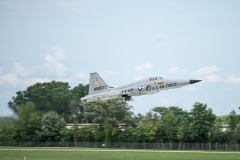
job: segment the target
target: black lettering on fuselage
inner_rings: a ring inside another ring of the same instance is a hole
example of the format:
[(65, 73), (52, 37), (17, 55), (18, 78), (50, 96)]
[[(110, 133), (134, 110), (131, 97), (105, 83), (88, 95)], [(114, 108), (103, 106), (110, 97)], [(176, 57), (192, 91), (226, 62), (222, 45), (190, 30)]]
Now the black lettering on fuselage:
[(107, 89), (107, 88), (106, 84), (105, 86), (101, 86), (97, 87), (94, 88), (94, 91), (97, 91)]
[(177, 86), (177, 82), (174, 83), (166, 84), (166, 88), (171, 87)]
[(160, 88), (159, 89), (165, 88), (165, 86), (163, 85), (158, 87)]

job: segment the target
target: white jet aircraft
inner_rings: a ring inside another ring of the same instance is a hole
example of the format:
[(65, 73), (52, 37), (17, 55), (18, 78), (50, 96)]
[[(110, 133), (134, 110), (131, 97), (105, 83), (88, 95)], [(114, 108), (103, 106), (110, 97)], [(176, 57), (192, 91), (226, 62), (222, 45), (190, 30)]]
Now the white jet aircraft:
[(155, 77), (151, 77), (147, 78), (115, 88), (111, 87), (108, 86), (96, 72), (94, 73), (90, 73), (89, 91), (89, 95), (86, 96), (80, 99), (84, 103), (110, 99), (123, 97), (122, 98), (126, 101), (133, 101), (133, 100), (132, 96), (136, 96), (147, 95), (157, 93), (160, 91), (178, 88), (202, 81), (200, 80), (188, 80), (170, 79), (159, 77), (161, 76)]

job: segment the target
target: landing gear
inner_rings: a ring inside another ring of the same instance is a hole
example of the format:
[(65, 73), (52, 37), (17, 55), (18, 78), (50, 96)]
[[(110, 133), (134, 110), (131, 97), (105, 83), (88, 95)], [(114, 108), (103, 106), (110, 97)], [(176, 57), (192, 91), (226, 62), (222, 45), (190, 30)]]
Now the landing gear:
[(124, 97), (124, 100), (127, 101), (132, 101), (132, 97), (127, 95), (123, 95), (122, 97)]

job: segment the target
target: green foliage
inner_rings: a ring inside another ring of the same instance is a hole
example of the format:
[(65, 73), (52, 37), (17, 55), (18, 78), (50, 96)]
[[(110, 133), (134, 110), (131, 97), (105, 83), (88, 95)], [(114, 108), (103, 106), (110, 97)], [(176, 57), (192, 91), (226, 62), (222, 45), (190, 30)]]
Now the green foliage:
[(35, 106), (36, 105), (32, 102), (27, 102), (26, 104), (22, 104), (19, 109), (17, 113), (18, 117), (19, 120), (23, 121), (27, 121), (32, 118), (39, 116), (40, 116), (41, 118), (42, 114), (40, 111), (36, 111)]
[(223, 127), (221, 123), (218, 123), (218, 121), (215, 121), (215, 123), (213, 127), (211, 128), (210, 133), (210, 142), (213, 143), (227, 143), (228, 141), (228, 133), (225, 131), (223, 131)]
[(115, 136), (117, 133), (117, 127), (119, 126), (113, 126), (112, 124), (108, 123), (104, 125), (104, 131), (103, 129), (104, 133), (104, 142), (107, 144), (111, 142), (111, 141), (115, 141), (113, 140)]
[(151, 142), (155, 139), (157, 132), (157, 128), (158, 118), (156, 114), (152, 114), (151, 110), (150, 112), (147, 112), (145, 116), (142, 116), (142, 118), (138, 125), (137, 129), (137, 133), (139, 141), (144, 142)]
[(95, 141), (94, 135), (94, 131), (95, 132), (97, 128), (93, 125), (89, 125), (91, 126), (86, 126), (79, 128), (78, 137), (79, 135), (79, 140), (82, 142), (91, 142)]
[[(106, 101), (102, 101), (91, 103), (87, 103), (85, 107), (84, 104), (81, 104), (81, 107), (86, 109), (83, 115), (85, 121), (92, 122), (99, 125), (101, 130), (101, 127), (104, 134), (104, 140), (105, 142), (109, 142), (113, 141), (116, 137), (117, 132), (119, 124), (123, 124), (127, 126), (129, 125), (130, 126), (134, 125), (133, 112), (132, 114), (131, 108), (133, 108), (126, 103), (128, 102), (126, 102), (121, 99), (113, 99)], [(97, 137), (96, 139), (103, 136), (99, 134), (98, 134), (94, 136)]]
[(42, 130), (37, 132), (37, 136), (40, 141), (60, 141), (60, 131), (64, 128), (66, 124), (65, 120), (56, 113), (52, 112), (47, 113), (49, 114), (44, 115), (41, 122), (42, 126)]
[(14, 136), (15, 130), (15, 126), (13, 125), (9, 125), (11, 126), (5, 126), (1, 127), (0, 132), (0, 141), (17, 141), (13, 138), (15, 138)]
[(108, 124), (115, 125), (122, 124), (120, 123), (128, 124), (130, 124), (129, 125), (134, 123), (134, 121), (132, 117), (133, 114), (131, 110), (133, 108), (127, 104), (128, 103), (121, 99), (110, 99), (112, 100), (87, 103), (84, 107), (84, 104), (81, 104), (81, 106), (86, 108), (85, 112), (84, 113), (84, 119), (94, 123), (98, 124), (101, 126)]
[(178, 120), (179, 121), (180, 121), (189, 117), (189, 113), (187, 111), (183, 111), (182, 108), (180, 108), (176, 106), (171, 106), (167, 108), (165, 107), (156, 107), (151, 110), (157, 113), (161, 115), (160, 116), (164, 117), (169, 111), (172, 111), (175, 116)]
[(73, 142), (74, 140), (74, 130), (73, 129), (69, 129), (65, 127), (66, 128), (63, 128), (60, 132), (60, 136), (61, 142)]
[(142, 120), (143, 116), (142, 114), (138, 113), (138, 114), (134, 116), (135, 123), (138, 123)]
[(16, 92), (17, 96), (16, 97), (12, 97), (12, 101), (8, 102), (9, 107), (16, 113), (18, 113), (21, 107), (21, 105), (24, 105), (29, 102), (33, 102), (35, 104), (36, 110), (47, 112), (50, 111), (54, 111), (60, 114), (66, 113), (66, 110), (69, 110), (68, 106), (69, 106), (70, 101), (74, 100), (78, 100), (82, 97), (88, 93), (88, 85), (85, 86), (81, 84), (75, 87), (71, 90), (69, 84), (66, 82), (61, 82), (51, 81), (53, 82), (37, 83), (29, 87), (25, 90)]
[(35, 133), (41, 129), (41, 113), (35, 111), (35, 106), (32, 102), (28, 102), (30, 103), (22, 104), (17, 114), (18, 115), (18, 119), (16, 119), (12, 125), (2, 128), (0, 134), (0, 142), (2, 138), (2, 141), (12, 140), (17, 141), (37, 141)]
[(209, 140), (209, 136), (211, 128), (214, 126), (214, 122), (216, 118), (216, 116), (212, 113), (212, 109), (208, 108), (207, 110), (207, 105), (205, 104), (200, 103), (196, 102), (193, 107), (193, 108), (190, 113), (191, 119), (192, 132), (193, 140), (197, 142), (206, 142)]
[(41, 117), (39, 116), (29, 119), (28, 120), (28, 121), (21, 120), (17, 121), (13, 124), (9, 126), (4, 126), (6, 127), (1, 128), (0, 133), (0, 141), (37, 141), (36, 136), (36, 132), (40, 130), (41, 130)]
[(138, 128), (133, 127), (129, 127), (122, 131), (122, 130), (119, 131), (118, 136), (118, 142), (135, 142), (139, 141), (138, 138), (139, 137)]
[[(158, 136), (161, 141), (165, 140), (169, 141), (176, 140), (184, 141), (189, 140), (189, 131), (190, 124), (189, 121), (189, 113), (186, 111), (184, 111), (180, 108), (176, 106), (171, 106), (167, 108), (165, 107), (156, 107), (151, 110), (159, 114), (161, 118), (158, 125)], [(173, 120), (171, 123), (171, 119)]]
[(103, 142), (104, 140), (105, 135), (104, 134), (104, 130), (103, 132), (104, 128), (102, 127), (97, 127), (94, 131), (93, 129), (93, 134), (95, 141), (98, 141)]
[(227, 120), (228, 122), (227, 117), (228, 116), (217, 116), (216, 118), (216, 122), (219, 124), (227, 124)]
[(77, 100), (78, 100), (86, 95), (88, 95), (88, 93), (89, 85), (87, 85), (79, 84), (79, 85), (75, 87), (72, 89), (71, 90), (72, 95), (72, 99)]
[(187, 141), (191, 139), (192, 139), (191, 130), (191, 125), (189, 119), (183, 119), (179, 124), (177, 130), (177, 138), (180, 142)]
[(171, 110), (167, 110), (169, 111), (166, 111), (164, 116), (162, 118), (160, 122), (160, 127), (163, 128), (164, 128), (165, 134), (167, 139), (171, 141), (170, 142), (172, 142), (172, 140), (176, 137), (177, 133), (178, 120), (173, 111)]
[(8, 126), (12, 124), (16, 121), (16, 118), (12, 117), (0, 117), (0, 128), (5, 127), (3, 126)]
[(232, 143), (237, 143), (238, 140), (240, 140), (240, 116), (236, 114), (237, 113), (233, 110), (234, 111), (231, 111), (227, 117), (227, 121), (228, 127), (227, 134), (230, 135), (232, 136), (228, 136), (228, 141)]
[(228, 127), (230, 131), (234, 131), (236, 128), (240, 120), (238, 115), (236, 113), (234, 109), (233, 111), (231, 111), (227, 117), (227, 121)]
[(64, 82), (59, 82), (53, 81), (49, 83), (37, 83), (29, 87), (25, 90), (16, 92), (17, 96), (12, 98), (12, 101), (9, 101), (8, 106), (16, 113), (18, 112), (20, 107), (22, 104), (26, 104), (28, 102), (34, 102), (36, 105), (36, 109), (39, 110), (53, 110), (55, 109), (62, 110), (62, 105), (63, 107), (66, 103), (66, 99), (67, 100), (72, 96), (69, 92), (69, 88), (70, 88), (69, 84)]

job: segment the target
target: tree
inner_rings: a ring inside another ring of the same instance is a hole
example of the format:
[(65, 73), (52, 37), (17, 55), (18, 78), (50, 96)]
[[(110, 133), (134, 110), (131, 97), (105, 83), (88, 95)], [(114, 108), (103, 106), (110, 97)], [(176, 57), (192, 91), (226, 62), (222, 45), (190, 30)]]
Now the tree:
[[(183, 110), (183, 109), (176, 106), (172, 106), (168, 107), (169, 108), (159, 106), (152, 109), (152, 111), (153, 111), (159, 114), (161, 117), (160, 122), (159, 120), (158, 133), (161, 141), (163, 141), (163, 139), (167, 139), (167, 140), (171, 141), (175, 139), (176, 140), (180, 140), (180, 142), (187, 140), (187, 139), (189, 132), (185, 129), (188, 129), (189, 121), (189, 114), (188, 112)], [(168, 125), (172, 125), (170, 121), (170, 124), (169, 122), (165, 116), (167, 116), (166, 115), (174, 117), (174, 121), (173, 125), (177, 125), (175, 126), (171, 126), (173, 127), (172, 130), (170, 129), (165, 130), (167, 129), (165, 127)], [(170, 136), (172, 133), (174, 133), (175, 137), (174, 136)], [(170, 137), (168, 136), (172, 137), (171, 140), (168, 138)], [(181, 147), (181, 144), (178, 146)], [(177, 121), (177, 122), (175, 121), (176, 119)], [(166, 134), (170, 134), (170, 135), (168, 135)], [(171, 132), (171, 134), (169, 133)]]
[(142, 116), (141, 120), (138, 125), (137, 129), (138, 135), (137, 133), (139, 141), (146, 142), (151, 142), (155, 140), (157, 133), (157, 127), (158, 119), (157, 114), (153, 114), (150, 110), (149, 112), (147, 112), (145, 116)]
[[(11, 126), (7, 126), (4, 128), (3, 129), (2, 135), (3, 137), (5, 133), (6, 135), (5, 136), (6, 139), (4, 140), (10, 139), (14, 141), (36, 141), (36, 137), (35, 135), (36, 131), (42, 130), (41, 129), (41, 117), (42, 119), (41, 113), (40, 113), (35, 110), (35, 106), (34, 103), (30, 102), (29, 102), (25, 104), (22, 104), (20, 109), (18, 110), (17, 115), (18, 116), (12, 124)], [(8, 138), (6, 138), (6, 137), (10, 137)]]
[(134, 119), (136, 123), (139, 123), (143, 117), (143, 115), (139, 113), (138, 114), (134, 116)]
[(164, 130), (166, 137), (170, 142), (171, 146), (172, 144), (172, 140), (175, 139), (176, 139), (178, 124), (178, 120), (173, 111), (172, 110), (168, 110), (162, 118), (160, 122), (160, 127), (163, 128), (164, 128)]
[(239, 117), (236, 113), (234, 109), (233, 111), (231, 111), (227, 117), (227, 121), (228, 127), (230, 131), (235, 131), (237, 127), (237, 125), (239, 122)]
[[(126, 127), (134, 125), (134, 119), (132, 118), (133, 114), (131, 110), (133, 108), (126, 103), (128, 102), (126, 102), (121, 99), (111, 99), (111, 100), (95, 102), (93, 102), (85, 104), (81, 104), (82, 108), (87, 108), (83, 114), (84, 118), (83, 120), (97, 124), (100, 126), (98, 129), (103, 131), (104, 134), (104, 138), (105, 142), (109, 142), (115, 139), (119, 124), (125, 125)], [(100, 137), (102, 136), (98, 136), (96, 137)]]
[(210, 133), (210, 142), (213, 143), (229, 143), (229, 135), (228, 131), (225, 130), (224, 125), (226, 125), (228, 120), (227, 121), (227, 116), (217, 116), (214, 122), (214, 126), (211, 128)]
[(86, 126), (79, 128), (79, 132), (78, 134), (80, 141), (87, 142), (91, 142), (95, 140), (94, 137), (94, 133), (97, 128), (95, 127), (97, 126), (91, 125), (90, 126)]
[(35, 106), (36, 105), (32, 102), (27, 102), (26, 104), (22, 104), (19, 109), (17, 113), (18, 116), (18, 120), (25, 121), (31, 120), (30, 119), (38, 116), (42, 117), (42, 113), (40, 111), (36, 111)]
[(187, 119), (183, 119), (179, 124), (177, 130), (177, 138), (180, 142), (179, 145), (179, 149), (181, 149), (182, 142), (187, 141), (190, 139), (191, 139), (191, 127), (189, 119), (185, 118)]
[(114, 141), (116, 134), (117, 134), (118, 126), (115, 126), (113, 125), (109, 122), (107, 122), (103, 127), (105, 128), (103, 129), (104, 135), (104, 142), (108, 144), (113, 141)]
[(111, 99), (111, 100), (95, 102), (91, 102), (86, 104), (81, 104), (81, 106), (87, 105), (85, 107), (86, 109), (84, 113), (84, 119), (100, 125), (101, 126), (102, 126), (109, 123), (112, 125), (118, 126), (120, 124), (134, 124), (134, 121), (132, 117), (133, 114), (131, 110), (133, 108), (127, 104), (128, 103), (121, 99)]
[(37, 136), (40, 141), (53, 141), (57, 142), (60, 141), (60, 131), (64, 128), (66, 124), (65, 120), (56, 113), (52, 112), (50, 112), (43, 116), (42, 122), (41, 120), (42, 127), (41, 131), (37, 132)]
[(13, 137), (14, 134), (13, 134), (15, 131), (15, 126), (13, 125), (9, 125), (11, 126), (5, 126), (1, 127), (0, 132), (0, 142), (9, 141), (15, 141)]
[(120, 130), (118, 134), (118, 142), (137, 142), (138, 140), (138, 138), (140, 131), (138, 133), (138, 128), (132, 127), (128, 127), (130, 128), (126, 128), (125, 130)]
[(69, 129), (66, 127), (62, 129), (59, 134), (60, 134), (60, 136), (61, 142), (73, 142), (74, 140), (74, 131), (71, 129)]
[(67, 107), (70, 100), (73, 96), (69, 89), (71, 88), (67, 82), (59, 82), (53, 81), (51, 82), (41, 83), (37, 83), (29, 87), (25, 90), (16, 92), (17, 96), (16, 97), (12, 97), (12, 101), (9, 101), (8, 104), (11, 110), (12, 109), (17, 114), (20, 109), (21, 105), (24, 105), (29, 102), (33, 102), (35, 104), (36, 110), (47, 111), (48, 111), (52, 110), (58, 112), (56, 113), (61, 113), (65, 112)]
[(89, 85), (87, 84), (88, 85), (79, 84), (79, 85), (75, 87), (72, 89), (71, 88), (72, 98), (74, 100), (81, 100), (79, 99), (85, 96), (89, 94), (88, 93)]
[(228, 131), (230, 136), (229, 137), (229, 142), (233, 143), (237, 143), (239, 135), (238, 134), (238, 128), (239, 120), (240, 120), (238, 115), (236, 113), (234, 109), (233, 111), (231, 111), (227, 117)]
[(9, 126), (15, 122), (16, 120), (16, 118), (14, 117), (0, 117), (0, 128), (1, 128), (5, 126)]
[(41, 117), (37, 116), (39, 117), (34, 117), (26, 121), (22, 120), (19, 120), (15, 121), (15, 123), (9, 126), (4, 126), (6, 127), (1, 128), (0, 133), (0, 141), (36, 141), (36, 132), (41, 130)]
[[(12, 101), (9, 101), (8, 104), (9, 108), (13, 110), (15, 113), (19, 113), (20, 108), (21, 109), (22, 105), (25, 105), (30, 102), (34, 103), (36, 111), (45, 112), (45, 113), (49, 111), (54, 111), (61, 115), (66, 121), (70, 122), (70, 121), (69, 117), (72, 116), (72, 110), (74, 107), (83, 111), (83, 110), (84, 109), (79, 106), (80, 100), (80, 98), (88, 94), (88, 90), (89, 86), (80, 84), (72, 89), (70, 89), (69, 83), (65, 82), (61, 82), (51, 81), (53, 82), (37, 83), (29, 87), (25, 90), (16, 92), (17, 96), (12, 97)], [(82, 114), (78, 114), (78, 118), (82, 118)]]
[[(219, 119), (218, 116), (214, 123), (214, 126), (211, 128), (210, 133), (210, 137), (209, 141), (212, 143), (228, 143), (229, 141), (228, 142), (229, 137), (227, 132), (225, 131), (223, 131), (223, 127), (222, 118)], [(218, 121), (221, 120), (220, 122)]]
[(189, 113), (187, 111), (183, 111), (182, 108), (180, 108), (176, 106), (172, 106), (168, 107), (169, 108), (158, 106), (160, 107), (155, 107), (151, 110), (153, 111), (159, 114), (160, 114), (160, 116), (164, 117), (164, 115), (165, 115), (169, 112), (167, 111), (172, 111), (175, 116), (178, 120), (179, 123), (180, 121), (189, 117)]
[(208, 108), (207, 110), (207, 104), (204, 104), (196, 102), (193, 106), (193, 108), (190, 113), (191, 123), (192, 132), (193, 140), (196, 142), (205, 142), (209, 140), (210, 131), (213, 126), (214, 126), (214, 122), (216, 118), (216, 116), (212, 113), (212, 109)]

